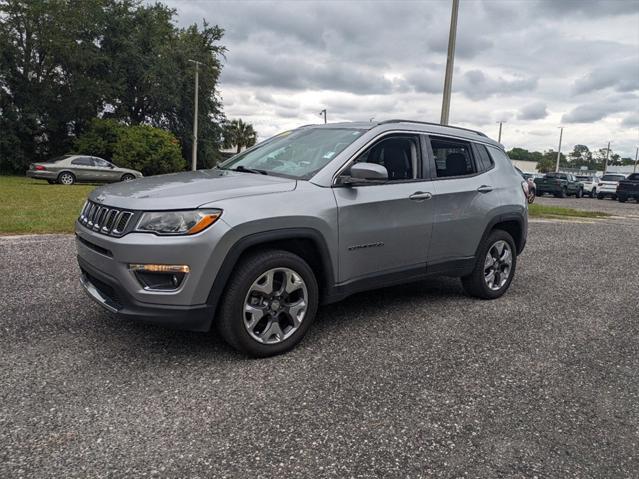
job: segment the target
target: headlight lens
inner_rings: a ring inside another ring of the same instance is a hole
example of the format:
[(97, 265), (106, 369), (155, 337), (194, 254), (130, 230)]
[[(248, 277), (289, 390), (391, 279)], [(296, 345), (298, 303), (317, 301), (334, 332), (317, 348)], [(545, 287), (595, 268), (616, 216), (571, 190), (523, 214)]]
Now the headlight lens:
[(145, 212), (140, 219), (136, 228), (137, 231), (155, 233), (161, 235), (191, 235), (201, 232), (215, 222), (221, 215), (222, 211), (215, 209), (210, 209), (206, 210), (175, 211), (153, 212)]

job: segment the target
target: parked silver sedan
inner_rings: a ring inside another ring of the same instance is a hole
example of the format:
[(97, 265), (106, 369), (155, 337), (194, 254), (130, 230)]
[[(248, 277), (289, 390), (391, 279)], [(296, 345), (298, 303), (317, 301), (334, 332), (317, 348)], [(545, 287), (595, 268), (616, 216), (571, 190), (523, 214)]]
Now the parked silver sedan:
[(81, 155), (65, 155), (46, 162), (31, 163), (26, 175), (32, 178), (46, 180), (51, 184), (58, 183), (65, 185), (71, 185), (77, 182), (103, 182), (107, 183), (132, 180), (143, 177), (141, 172), (130, 169), (118, 167), (104, 159), (93, 156)]

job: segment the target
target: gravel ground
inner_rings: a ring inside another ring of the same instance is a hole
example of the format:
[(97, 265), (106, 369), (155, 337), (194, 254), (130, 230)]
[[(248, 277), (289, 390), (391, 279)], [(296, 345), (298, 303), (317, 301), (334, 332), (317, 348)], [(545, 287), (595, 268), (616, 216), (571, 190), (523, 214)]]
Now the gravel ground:
[[(639, 477), (639, 274), (626, 263), (630, 254), (638, 257), (639, 220), (598, 223), (532, 222), (527, 250), (520, 258), (516, 279), (506, 297), (488, 302), (465, 297), (456, 279), (441, 279), (361, 294), (321, 310), (319, 318), (300, 347), (285, 356), (252, 361), (233, 352), (214, 336), (173, 331), (116, 320), (88, 300), (80, 289), (71, 236), (0, 238), (0, 312), (0, 477), (540, 477)], [(583, 200), (578, 204), (613, 205), (610, 201)]]

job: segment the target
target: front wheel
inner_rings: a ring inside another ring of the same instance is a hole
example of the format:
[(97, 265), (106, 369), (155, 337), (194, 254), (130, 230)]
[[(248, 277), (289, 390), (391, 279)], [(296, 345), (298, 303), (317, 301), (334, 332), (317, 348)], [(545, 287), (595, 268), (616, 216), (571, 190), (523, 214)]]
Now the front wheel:
[(515, 244), (511, 235), (505, 231), (497, 229), (491, 232), (489, 236), (483, 240), (478, 250), (478, 254), (475, 260), (475, 266), (473, 272), (468, 276), (462, 278), (462, 284), (465, 290), (469, 295), (483, 299), (495, 299), (503, 295), (508, 289), (514, 276), (517, 261)]
[(125, 182), (134, 180), (135, 178), (135, 176), (131, 174), (124, 174), (121, 179), (121, 181)]
[(302, 258), (287, 251), (275, 250), (266, 250), (251, 255), (241, 261), (227, 285), (222, 301), (217, 326), (220, 333), (227, 343), (243, 353), (256, 357), (266, 357), (286, 352), (299, 343), (315, 318), (318, 305), (318, 285), (312, 270)]

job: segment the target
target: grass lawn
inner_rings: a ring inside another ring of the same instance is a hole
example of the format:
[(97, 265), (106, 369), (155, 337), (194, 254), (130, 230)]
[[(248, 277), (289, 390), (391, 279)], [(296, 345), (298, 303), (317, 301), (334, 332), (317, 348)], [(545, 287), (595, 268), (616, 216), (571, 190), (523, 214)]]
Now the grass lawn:
[(554, 206), (535, 204), (531, 204), (529, 207), (529, 217), (548, 218), (599, 218), (612, 216), (610, 214), (597, 211), (588, 211)]
[(74, 229), (74, 223), (88, 194), (97, 185), (50, 185), (45, 181), (13, 176), (0, 176), (0, 235), (17, 234), (52, 233), (72, 233)]

